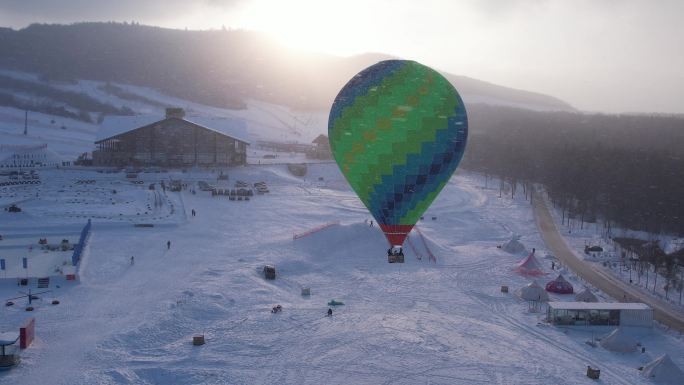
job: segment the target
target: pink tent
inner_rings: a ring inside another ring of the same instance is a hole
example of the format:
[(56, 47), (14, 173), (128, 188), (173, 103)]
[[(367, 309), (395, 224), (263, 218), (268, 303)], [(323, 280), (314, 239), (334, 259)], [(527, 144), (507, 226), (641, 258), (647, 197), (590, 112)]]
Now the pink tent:
[(560, 274), (556, 279), (547, 283), (545, 288), (547, 292), (552, 292), (560, 294), (572, 294), (574, 290), (572, 285)]
[(534, 256), (535, 250), (534, 248), (531, 253), (525, 258), (517, 264), (513, 270), (523, 275), (534, 276), (538, 276), (547, 274), (542, 270), (541, 265)]

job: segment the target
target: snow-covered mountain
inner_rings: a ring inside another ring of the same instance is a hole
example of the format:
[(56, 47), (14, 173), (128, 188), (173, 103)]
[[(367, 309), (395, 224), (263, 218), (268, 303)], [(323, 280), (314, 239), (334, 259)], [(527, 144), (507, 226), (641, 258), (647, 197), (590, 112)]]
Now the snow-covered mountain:
[[(209, 106), (164, 94), (156, 90), (145, 87), (86, 80), (58, 84), (44, 82), (35, 74), (6, 70), (0, 72), (0, 77), (21, 81), (22, 88), (31, 90), (26, 84), (49, 88), (47, 96), (26, 92), (19, 92), (14, 94), (18, 100), (34, 101), (40, 98), (40, 102), (29, 105), (39, 110), (51, 105), (52, 110), (47, 109), (43, 112), (29, 111), (27, 121), (25, 109), (0, 105), (0, 140), (4, 144), (49, 144), (50, 148), (68, 158), (74, 158), (81, 153), (91, 151), (99, 134), (115, 126), (133, 128), (163, 119), (165, 107), (182, 107), (186, 112), (186, 119), (211, 127), (230, 125), (233, 132), (238, 131), (237, 136), (252, 142), (259, 140), (310, 142), (319, 134), (327, 132), (327, 110), (297, 110), (284, 106), (256, 100), (247, 100), (245, 108), (232, 109)], [(98, 103), (117, 114), (79, 109), (82, 102), (73, 103), (73, 100), (84, 100)], [(25, 124), (28, 132), (24, 135)]]

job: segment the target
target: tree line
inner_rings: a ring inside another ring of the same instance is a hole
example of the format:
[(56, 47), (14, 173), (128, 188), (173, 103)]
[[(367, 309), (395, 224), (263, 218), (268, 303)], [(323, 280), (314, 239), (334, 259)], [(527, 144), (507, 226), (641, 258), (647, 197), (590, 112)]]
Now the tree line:
[(684, 115), (614, 115), (565, 112), (545, 112), (472, 104), (468, 109), (471, 132), (462, 167), (488, 175), (498, 177), (514, 186), (539, 183), (545, 186), (553, 202), (561, 208), (564, 217), (593, 222), (599, 218), (608, 226), (616, 225), (635, 230), (684, 236), (684, 160), (681, 155), (684, 144)]

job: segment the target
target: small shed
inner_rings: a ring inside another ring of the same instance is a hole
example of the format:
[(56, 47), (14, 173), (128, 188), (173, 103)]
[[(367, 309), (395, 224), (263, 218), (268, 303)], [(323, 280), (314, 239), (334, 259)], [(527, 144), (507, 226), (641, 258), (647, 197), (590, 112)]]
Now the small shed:
[(547, 283), (545, 287), (546, 291), (560, 294), (572, 294), (574, 290), (572, 285), (564, 278), (562, 274), (558, 274), (560, 275), (554, 280)]
[(21, 361), (19, 355), (13, 354), (6, 354), (6, 347), (15, 344), (20, 337), (19, 333), (13, 332), (5, 332), (0, 334), (0, 346), (1, 350), (0, 359), (0, 370), (6, 370), (16, 365)]
[(557, 302), (553, 301), (548, 303), (547, 314), (547, 321), (552, 324), (559, 325), (601, 325), (647, 327), (653, 327), (653, 309), (647, 305), (642, 303), (617, 303), (599, 302), (595, 303), (585, 302)]
[(266, 265), (263, 267), (263, 271), (265, 279), (274, 280), (276, 277), (276, 273), (275, 266), (273, 265)]

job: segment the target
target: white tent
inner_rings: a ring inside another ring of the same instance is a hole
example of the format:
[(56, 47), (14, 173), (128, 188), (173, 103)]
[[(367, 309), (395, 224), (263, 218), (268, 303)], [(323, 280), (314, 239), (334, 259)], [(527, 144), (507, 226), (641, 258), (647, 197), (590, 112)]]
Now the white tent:
[(655, 383), (671, 385), (681, 385), (684, 378), (684, 372), (671, 360), (667, 354), (664, 354), (653, 361), (645, 365), (642, 370), (642, 376), (655, 380)]
[(530, 283), (518, 290), (518, 295), (523, 299), (529, 301), (548, 301), (549, 299), (548, 293), (535, 281), (530, 282)]
[(514, 235), (510, 240), (502, 245), (502, 249), (507, 252), (513, 254), (517, 254), (524, 253), (526, 250), (525, 246), (519, 241), (520, 237), (520, 235)]
[(525, 275), (537, 276), (546, 275), (541, 266), (541, 265), (534, 255), (535, 249), (533, 248), (532, 252), (528, 256), (518, 263), (513, 270), (519, 273)]
[(633, 352), (637, 350), (637, 341), (632, 337), (622, 328), (619, 327), (613, 331), (603, 338), (600, 342), (601, 346), (607, 350), (626, 353)]
[(581, 302), (598, 302), (598, 298), (587, 288), (584, 288), (581, 292), (577, 293), (575, 297), (576, 301)]

